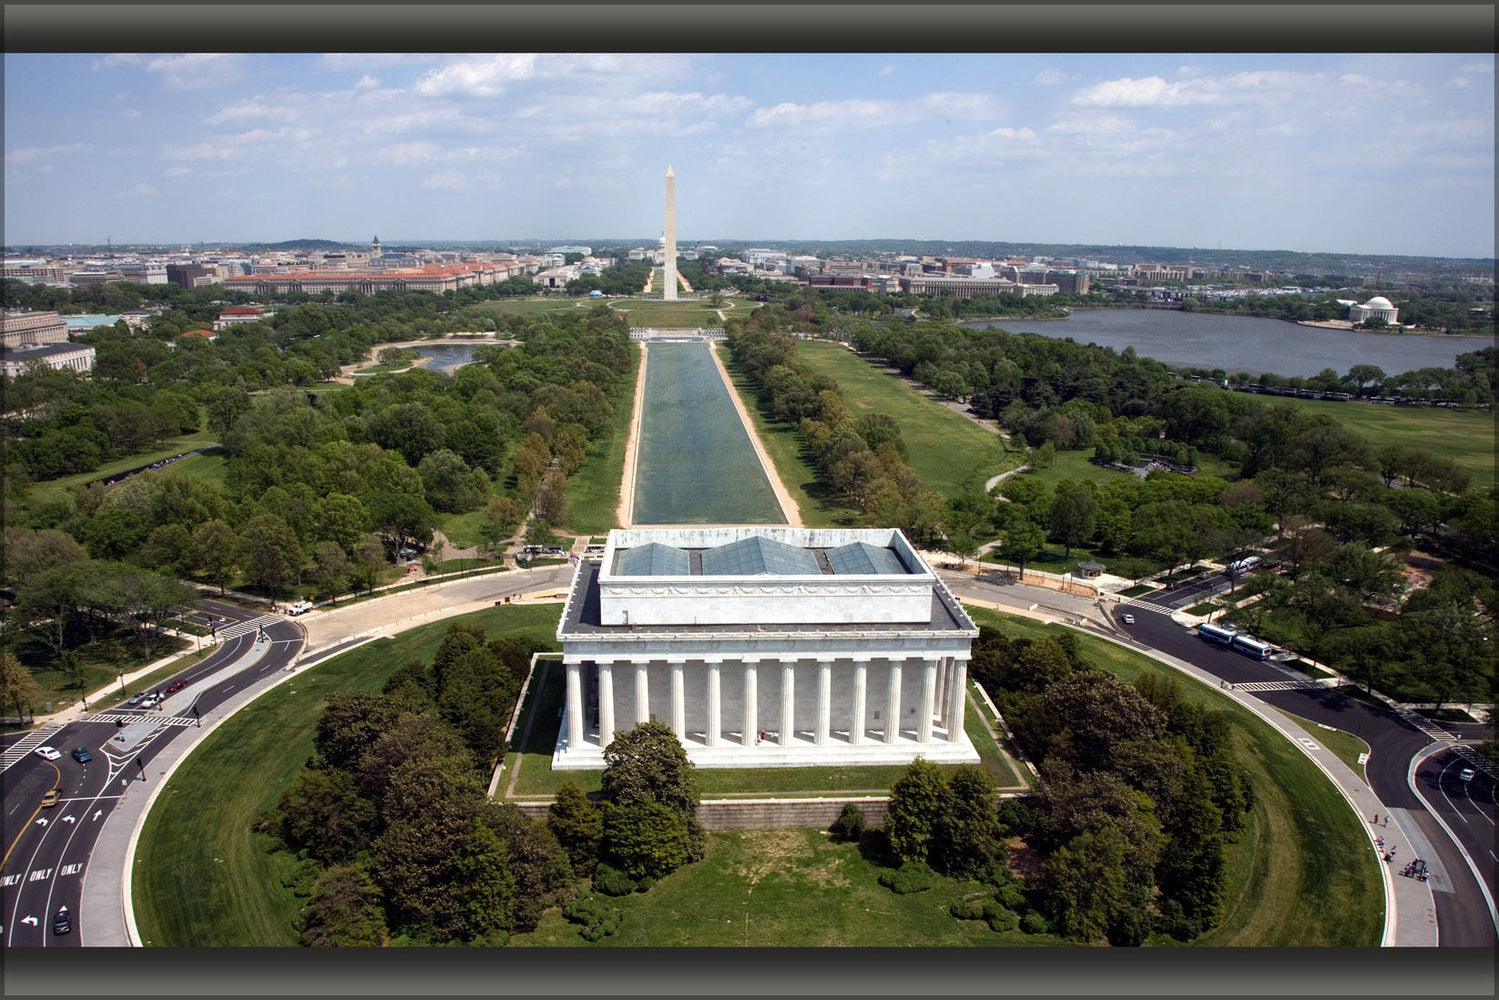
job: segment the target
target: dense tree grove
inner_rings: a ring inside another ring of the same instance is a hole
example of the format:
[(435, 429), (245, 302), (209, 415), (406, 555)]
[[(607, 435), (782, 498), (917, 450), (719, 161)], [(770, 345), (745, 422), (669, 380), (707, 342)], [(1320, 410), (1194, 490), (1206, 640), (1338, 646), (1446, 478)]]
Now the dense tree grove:
[(382, 694), (354, 692), (332, 696), (316, 727), (313, 757), (273, 810), (262, 817), (258, 828), (317, 865), (298, 927), (304, 945), (380, 945), (391, 943), (503, 944), (511, 932), (531, 929), (543, 910), (561, 897), (574, 878), (567, 853), (543, 824), (528, 819), (514, 806), (488, 802), (484, 783), (504, 745), (504, 731), (532, 650), (518, 640), (490, 640), (475, 630), (455, 625), (446, 635), (431, 664), (413, 661), (391, 675)]
[(794, 364), (795, 339), (787, 334), (763, 329), (779, 322), (775, 316), (762, 310), (730, 325), (730, 345), (735, 363), (755, 382), (763, 410), (774, 419), (794, 423), (827, 484), (850, 499), (868, 523), (900, 526), (915, 539), (928, 542), (940, 531), (945, 498), (922, 483), (905, 462), (905, 446), (896, 423), (883, 413), (856, 417), (843, 402), (835, 383), (825, 376), (811, 374)]
[(1061, 934), (1079, 940), (1138, 946), (1153, 931), (1188, 940), (1213, 927), (1221, 916), (1225, 841), (1235, 836), (1252, 801), (1250, 787), (1236, 762), (1225, 715), (1185, 702), (1175, 680), (1146, 672), (1133, 687), (1094, 669), (1080, 656), (1075, 635), (1036, 639), (1011, 638), (985, 626), (975, 644), (970, 669), (1009, 721), (1016, 739), (1041, 769), (1040, 795), (1031, 808), (1006, 808), (1002, 827), (1045, 855), (1042, 880), (1029, 888), (1034, 901)]

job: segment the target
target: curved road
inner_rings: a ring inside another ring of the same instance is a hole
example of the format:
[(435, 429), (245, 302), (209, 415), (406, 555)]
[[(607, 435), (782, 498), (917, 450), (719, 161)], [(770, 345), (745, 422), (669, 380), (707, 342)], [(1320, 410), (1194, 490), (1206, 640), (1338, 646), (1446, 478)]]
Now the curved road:
[[(190, 740), (201, 716), (258, 680), (285, 667), (300, 652), (304, 641), (302, 628), (278, 615), (261, 615), (218, 602), (200, 603), (225, 639), (211, 655), (172, 677), (186, 686), (164, 699), (158, 711), (119, 706), (29, 734), (7, 745), (3, 780), (5, 844), (0, 874), (0, 937), (5, 947), (81, 946), (91, 918), (82, 905), (83, 878), (105, 822), (133, 787), (149, 780), (151, 762), (175, 741)], [(69, 907), (72, 926), (68, 934), (53, 933), (53, 918), (61, 906)], [(64, 754), (58, 761), (47, 761), (33, 753), (37, 745), (51, 745)], [(54, 787), (61, 793), (55, 807), (42, 808), (42, 794)], [(93, 756), (86, 764), (75, 761), (70, 752), (79, 746)], [(122, 864), (124, 859), (106, 858), (103, 864)]]
[[(1493, 778), (1480, 769), (1466, 790), (1455, 789), (1455, 774), (1470, 763), (1450, 747), (1455, 739), (1478, 740), (1492, 730), (1482, 726), (1434, 724), (1383, 705), (1364, 702), (1306, 681), (1278, 666), (1206, 642), (1169, 617), (1170, 610), (1198, 602), (1225, 583), (1221, 578), (1198, 580), (1148, 596), (1149, 603), (1130, 601), (1110, 607), (1104, 616), (1112, 629), (1143, 651), (1156, 650), (1190, 663), (1281, 711), (1358, 736), (1372, 748), (1364, 773), (1371, 792), (1387, 807), (1430, 868), (1439, 946), (1492, 948), (1499, 940), (1492, 907), (1495, 896)], [(954, 594), (1024, 612), (1032, 609), (1096, 626), (1101, 608), (1096, 601), (1009, 582), (995, 583), (960, 574), (941, 574)], [(1409, 858), (1397, 858), (1391, 870), (1397, 879)], [(1134, 617), (1133, 625), (1122, 622), (1124, 613)], [(1429, 774), (1440, 766), (1440, 783)]]

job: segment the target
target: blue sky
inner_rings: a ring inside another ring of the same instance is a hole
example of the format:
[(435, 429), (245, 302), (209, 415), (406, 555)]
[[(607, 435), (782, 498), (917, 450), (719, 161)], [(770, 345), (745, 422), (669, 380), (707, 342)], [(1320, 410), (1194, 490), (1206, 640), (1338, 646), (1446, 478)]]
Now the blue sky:
[(894, 237), (1491, 257), (1494, 253), (1495, 130), (1494, 55), (1085, 55), (795, 55), (7, 54), (4, 61), (5, 243), (334, 240), (479, 240), (652, 237), (660, 234), (664, 169), (676, 168), (678, 240)]

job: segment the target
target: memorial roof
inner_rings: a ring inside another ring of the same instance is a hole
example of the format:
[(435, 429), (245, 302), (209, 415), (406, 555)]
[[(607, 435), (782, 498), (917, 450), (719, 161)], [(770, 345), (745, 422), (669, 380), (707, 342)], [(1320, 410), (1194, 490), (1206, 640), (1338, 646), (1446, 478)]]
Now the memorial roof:
[(962, 612), (949, 605), (939, 588), (933, 587), (929, 620), (922, 622), (779, 623), (769, 624), (739, 623), (696, 625), (669, 624), (653, 625), (603, 625), (599, 578), (601, 562), (585, 558), (580, 563), (558, 634), (577, 637), (588, 635), (636, 636), (698, 634), (705, 636), (739, 634), (783, 635), (789, 633), (828, 633), (961, 631), (970, 632), (975, 628)]

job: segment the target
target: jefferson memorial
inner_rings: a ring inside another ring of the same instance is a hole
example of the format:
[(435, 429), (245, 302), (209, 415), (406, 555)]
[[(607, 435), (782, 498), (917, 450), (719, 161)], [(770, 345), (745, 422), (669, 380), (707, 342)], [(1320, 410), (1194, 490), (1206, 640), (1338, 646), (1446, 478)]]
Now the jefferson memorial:
[(920, 757), (940, 763), (976, 763), (980, 758), (964, 730), (967, 661), (978, 628), (900, 530), (748, 527), (684, 527), (612, 530), (601, 558), (580, 560), (558, 629), (567, 683), (563, 723), (553, 762), (554, 769), (599, 769), (612, 734), (649, 720), (668, 724), (700, 768), (904, 764)]

